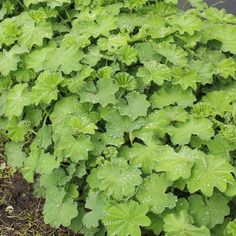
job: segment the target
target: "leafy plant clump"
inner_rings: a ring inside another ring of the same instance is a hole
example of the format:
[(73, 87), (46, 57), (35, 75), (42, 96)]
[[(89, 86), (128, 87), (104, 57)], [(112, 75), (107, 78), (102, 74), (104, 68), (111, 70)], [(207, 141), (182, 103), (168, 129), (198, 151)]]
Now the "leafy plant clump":
[(177, 0), (16, 0), (3, 0), (0, 6), (0, 76), (0, 135), (8, 162), (14, 168), (19, 169), (26, 180), (35, 185), (35, 195), (46, 198), (43, 212), (45, 222), (56, 228), (62, 225), (84, 235), (101, 235), (136, 236), (149, 234), (175, 236), (210, 236), (236, 236), (235, 208), (236, 182), (235, 178), (236, 168), (236, 17), (215, 8), (209, 8), (200, 0), (189, 0), (193, 8), (185, 12), (177, 8)]

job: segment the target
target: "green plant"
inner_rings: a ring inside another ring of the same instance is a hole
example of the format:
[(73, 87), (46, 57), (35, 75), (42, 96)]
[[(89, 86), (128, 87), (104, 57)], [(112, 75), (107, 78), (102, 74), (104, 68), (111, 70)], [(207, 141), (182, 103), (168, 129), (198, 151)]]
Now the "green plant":
[(209, 8), (200, 0), (190, 2), (194, 8), (184, 12), (176, 7), (177, 0), (26, 0), (22, 1), (5, 0), (1, 3), (0, 18), (0, 89), (1, 93), (0, 106), (0, 131), (6, 141), (5, 150), (9, 164), (20, 170), (26, 180), (35, 184), (37, 193), (46, 198), (43, 212), (45, 221), (53, 227), (65, 226), (85, 235), (107, 235), (138, 236), (153, 231), (155, 235), (182, 236), (235, 235), (235, 208), (236, 183), (235, 179), (236, 117), (236, 17), (215, 8)]

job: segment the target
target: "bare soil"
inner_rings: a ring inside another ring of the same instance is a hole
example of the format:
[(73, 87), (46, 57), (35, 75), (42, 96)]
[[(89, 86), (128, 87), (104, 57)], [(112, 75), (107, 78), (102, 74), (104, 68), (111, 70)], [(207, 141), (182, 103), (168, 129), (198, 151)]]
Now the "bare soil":
[(25, 181), (19, 173), (11, 174), (11, 169), (5, 165), (3, 154), (0, 157), (0, 174), (3, 176), (0, 176), (0, 236), (42, 236), (66, 236), (75, 235), (69, 230), (62, 228), (56, 230), (45, 224), (43, 221), (42, 213), (43, 201), (42, 199), (38, 199), (33, 196), (33, 188), (30, 184)]

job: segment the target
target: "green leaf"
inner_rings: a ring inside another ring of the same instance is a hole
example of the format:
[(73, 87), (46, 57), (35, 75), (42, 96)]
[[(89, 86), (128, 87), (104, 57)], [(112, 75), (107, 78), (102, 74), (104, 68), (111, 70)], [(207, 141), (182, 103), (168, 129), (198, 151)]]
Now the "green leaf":
[(199, 227), (203, 225), (211, 229), (212, 228), (216, 225), (218, 224), (222, 224), (224, 221), (224, 217), (228, 215), (230, 211), (230, 209), (227, 205), (228, 201), (222, 194), (216, 193), (213, 196), (208, 199), (204, 200), (200, 195), (196, 194), (189, 197), (190, 208), (190, 212), (194, 219), (195, 224)]
[[(138, 53), (139, 59), (142, 63), (150, 63), (148, 62), (154, 63), (156, 60), (159, 61), (161, 56), (155, 53), (153, 49), (153, 45), (151, 43), (145, 42), (147, 43), (138, 43), (135, 45), (135, 49), (136, 49)], [(131, 17), (131, 15), (128, 16)], [(126, 23), (127, 25), (127, 22)]]
[(26, 13), (24, 13), (18, 17), (18, 23), (20, 27), (22, 33), (19, 39), (18, 40), (20, 44), (29, 47), (27, 48), (31, 48), (35, 45), (40, 46), (42, 46), (44, 37), (45, 38), (49, 38), (49, 40), (52, 36), (52, 29), (51, 24), (45, 21), (43, 22), (35, 23), (31, 16), (25, 12)]
[(57, 142), (57, 147), (56, 151), (61, 158), (70, 158), (73, 162), (77, 163), (80, 160), (87, 160), (88, 158), (88, 151), (92, 150), (93, 146), (90, 140), (90, 137), (85, 135), (82, 135), (77, 138), (75, 138), (71, 135), (65, 135), (61, 137), (60, 138), (58, 144)]
[[(74, 116), (88, 117), (88, 114), (90, 114), (90, 118), (93, 122), (97, 122), (97, 113), (92, 112), (91, 109), (91, 105), (89, 104), (82, 104), (78, 103), (78, 98), (75, 96), (70, 96), (60, 99), (62, 100), (57, 101), (55, 105), (54, 110), (50, 115), (50, 119), (52, 122), (52, 126), (54, 134), (54, 139), (56, 140), (60, 138), (62, 136), (70, 135), (74, 132), (72, 127), (70, 121)], [(69, 120), (69, 124), (68, 126), (68, 122)]]
[(25, 140), (25, 135), (27, 134), (30, 129), (30, 125), (28, 121), (24, 120), (20, 120), (16, 117), (13, 117), (9, 122), (7, 127), (8, 133), (9, 138), (13, 141), (16, 142), (21, 142)]
[(144, 5), (147, 1), (148, 0), (124, 0), (125, 5), (126, 7), (131, 9), (136, 8), (138, 8)]
[(219, 91), (213, 91), (206, 94), (208, 95), (203, 96), (202, 101), (203, 101), (210, 104), (215, 112), (220, 115), (222, 116), (225, 112), (229, 111), (229, 113), (232, 109), (231, 103), (235, 100), (235, 99), (234, 95), (221, 90)]
[(6, 102), (6, 108), (5, 112), (8, 117), (19, 116), (21, 115), (24, 107), (30, 104), (31, 104), (31, 99), (27, 84), (18, 84), (14, 86), (8, 94)]
[(70, 227), (74, 233), (77, 233), (82, 232), (83, 229), (81, 228), (83, 228), (82, 221), (84, 214), (84, 209), (82, 208), (78, 208), (78, 215), (74, 218), (72, 219)]
[(50, 187), (55, 186), (62, 186), (66, 184), (70, 179), (70, 177), (66, 175), (65, 171), (61, 168), (57, 168), (59, 169), (55, 169), (49, 174), (45, 174), (41, 175), (40, 180), (40, 186), (42, 186), (46, 188), (46, 189), (50, 189)]
[(42, 150), (40, 149), (32, 149), (29, 156), (26, 160), (25, 159), (24, 166), (22, 169), (22, 173), (24, 178), (27, 182), (32, 183), (34, 182), (34, 175), (38, 168), (39, 161)]
[(204, 2), (204, 0), (188, 0), (188, 1), (191, 5), (191, 6), (201, 9), (199, 10), (204, 9), (208, 7), (207, 3)]
[(231, 173), (232, 171), (233, 173), (233, 167), (229, 164), (227, 160), (221, 157), (216, 156), (212, 155), (209, 155), (205, 158), (196, 160), (195, 165), (193, 169), (192, 174), (189, 180), (188, 181), (187, 185), (190, 192), (191, 193), (195, 192), (199, 190), (205, 195), (208, 196), (212, 196), (214, 187), (218, 188), (221, 192), (225, 192), (227, 188), (227, 184), (232, 182), (234, 178), (233, 177)]
[(111, 35), (107, 38), (99, 38), (97, 45), (98, 45), (99, 49), (103, 51), (107, 50), (109, 52), (113, 53), (117, 51), (120, 47), (128, 45), (127, 44), (127, 40), (128, 42), (129, 38), (128, 34), (122, 33), (115, 35), (113, 34)]
[(25, 119), (30, 121), (33, 126), (39, 126), (39, 125), (42, 120), (42, 111), (39, 109), (28, 106), (28, 108), (27, 106), (24, 110), (26, 114)]
[(164, 230), (167, 234), (169, 236), (174, 236), (178, 235), (185, 236), (191, 235), (192, 236), (209, 236), (211, 235), (209, 229), (208, 230), (205, 226), (197, 227), (192, 224), (194, 222), (189, 217), (186, 210), (183, 210), (178, 213), (179, 214), (171, 213), (173, 214), (168, 214), (164, 219)]
[(202, 28), (202, 21), (198, 16), (193, 14), (189, 12), (184, 13), (186, 14), (182, 14), (176, 17), (175, 15), (172, 19), (171, 18), (168, 22), (171, 26), (181, 34), (188, 33), (189, 35), (193, 35), (195, 31), (200, 31)]
[(110, 14), (105, 13), (103, 8), (103, 10), (102, 14), (99, 14), (95, 13), (96, 15), (96, 23), (94, 20), (87, 16), (79, 18), (73, 21), (73, 25), (72, 32), (76, 34), (77, 35), (82, 35), (87, 37), (88, 39), (91, 35), (92, 36), (96, 38), (100, 35), (106, 36), (106, 37), (110, 36), (110, 31), (114, 29), (116, 29), (116, 18), (114, 17)]
[(136, 81), (133, 76), (130, 75), (130, 74), (123, 72), (119, 72), (121, 73), (117, 73), (114, 78), (114, 82), (121, 88), (129, 90), (132, 90), (136, 88)]
[(150, 99), (151, 103), (153, 108), (162, 108), (166, 106), (173, 105), (177, 104), (178, 105), (182, 107), (192, 106), (193, 103), (196, 99), (194, 95), (193, 94), (191, 89), (182, 90), (181, 87), (177, 86), (163, 86), (163, 87), (152, 95)]
[(82, 117), (72, 117), (71, 121), (71, 125), (73, 129), (76, 133), (91, 134), (95, 134), (95, 131), (97, 128), (98, 127), (85, 116), (80, 116)]
[(50, 55), (50, 53), (53, 53), (55, 49), (55, 48), (54, 44), (53, 46), (50, 46), (36, 50), (32, 51), (32, 52), (26, 55), (25, 59), (26, 65), (28, 69), (32, 69), (36, 72), (39, 72), (43, 70), (44, 68), (45, 61), (48, 55)]
[(101, 54), (99, 48), (95, 46), (91, 46), (89, 49), (89, 51), (85, 56), (84, 55), (83, 62), (91, 66), (95, 66), (100, 60), (101, 58)]
[[(208, 21), (216, 23), (225, 23), (234, 24), (236, 21), (235, 16), (233, 14), (227, 13), (225, 9), (224, 8), (220, 9), (212, 7), (208, 8), (206, 8), (204, 12), (202, 14)], [(200, 1), (204, 1), (202, 0), (197, 0)], [(204, 3), (205, 5), (207, 4), (205, 3)], [(193, 1), (195, 0), (190, 0)]]
[(42, 2), (46, 2), (48, 6), (52, 7), (53, 8), (57, 7), (58, 6), (62, 6), (64, 2), (65, 3), (69, 3), (72, 1), (70, 0), (24, 0), (24, 4), (28, 7), (32, 4), (37, 4), (41, 2), (44, 3)]
[(46, 1), (48, 6), (52, 8), (54, 8), (60, 6), (61, 6), (65, 3), (71, 3), (71, 0), (48, 0), (50, 1)]
[(205, 140), (210, 140), (210, 138), (214, 135), (214, 131), (212, 127), (213, 123), (208, 119), (204, 118), (196, 119), (197, 118), (193, 118), (185, 123), (177, 123), (176, 126), (173, 126), (168, 129), (168, 132), (171, 137), (171, 141), (175, 144), (184, 145), (189, 143), (192, 135), (196, 135), (202, 139)]
[(19, 55), (25, 53), (29, 51), (24, 47), (20, 47), (16, 45), (15, 45), (8, 51), (7, 52), (4, 48), (3, 50), (4, 51), (0, 53), (0, 73), (4, 76), (8, 75), (10, 71), (15, 71), (17, 70), (17, 66), (21, 59), (20, 59)]
[(23, 145), (21, 143), (9, 142), (5, 145), (5, 153), (7, 157), (7, 161), (8, 165), (9, 165), (15, 168), (20, 168), (22, 167), (26, 157), (26, 155), (22, 150)]
[(49, 153), (41, 153), (37, 168), (37, 172), (41, 174), (48, 174), (52, 173), (52, 171), (60, 166), (60, 162), (57, 160), (56, 160), (55, 156), (54, 156)]
[(206, 41), (208, 40), (215, 39), (221, 42), (222, 42), (222, 51), (225, 52), (229, 51), (234, 54), (236, 53), (236, 47), (234, 41), (235, 43), (236, 37), (236, 27), (235, 25), (227, 24), (217, 24), (211, 25), (213, 24), (208, 24), (206, 28), (205, 37)]
[(162, 172), (162, 171), (166, 172), (167, 179), (174, 181), (180, 178), (187, 179), (189, 178), (191, 174), (191, 170), (194, 164), (195, 158), (197, 154), (196, 152), (186, 147), (184, 147), (177, 154), (176, 152), (171, 150), (171, 149), (165, 152), (164, 152), (158, 157), (156, 171), (158, 171)]
[(187, 121), (189, 117), (188, 113), (184, 110), (184, 108), (176, 106), (169, 106), (160, 110), (156, 110), (150, 114), (148, 116), (146, 125), (140, 130), (135, 131), (134, 133), (138, 138), (139, 134), (139, 133), (146, 132), (152, 132), (158, 137), (163, 138), (166, 134), (168, 130), (171, 123), (177, 121), (185, 122)]
[(88, 228), (94, 227), (98, 227), (98, 221), (102, 219), (103, 218), (105, 214), (104, 210), (104, 206), (106, 202), (106, 200), (104, 196), (99, 194), (99, 193), (90, 191), (86, 199), (86, 202), (85, 207), (91, 210), (90, 212), (84, 214), (82, 221), (84, 225)]
[(108, 234), (112, 236), (124, 236), (128, 235), (133, 236), (141, 236), (141, 233), (140, 226), (147, 226), (151, 224), (150, 219), (145, 214), (149, 211), (148, 210), (147, 206), (143, 205), (139, 205), (137, 202), (133, 201), (129, 201), (124, 203), (115, 205), (111, 207), (106, 210), (106, 215), (103, 221), (108, 230)]
[(178, 2), (178, 0), (164, 0), (164, 2), (169, 3), (175, 4), (175, 6)]
[(194, 90), (198, 89), (197, 88), (197, 82), (200, 82), (199, 77), (196, 71), (191, 71), (184, 69), (180, 67), (174, 67), (172, 70), (172, 74), (173, 78), (172, 80), (172, 84), (178, 84), (183, 88), (181, 89), (185, 90), (189, 87), (190, 87)]
[(137, 118), (141, 116), (146, 116), (147, 114), (147, 110), (150, 104), (149, 103), (146, 99), (146, 96), (137, 92), (130, 92), (126, 97), (127, 104), (124, 102), (118, 104), (118, 109), (121, 115), (125, 116), (127, 115), (130, 119), (134, 121)]
[(96, 89), (94, 83), (92, 86), (93, 92), (90, 87), (86, 88), (86, 86), (81, 93), (81, 102), (89, 102), (94, 104), (99, 103), (103, 106), (105, 107), (106, 106), (109, 104), (114, 104), (116, 101), (115, 93), (118, 91), (118, 86), (114, 84), (112, 80), (110, 79), (100, 79), (97, 83), (97, 87)]
[(164, 82), (164, 80), (169, 81), (171, 80), (171, 72), (170, 68), (166, 65), (162, 64), (159, 64), (154, 61), (149, 62), (145, 63), (145, 67), (140, 67), (138, 71), (137, 76), (143, 78), (143, 80), (145, 84), (149, 84), (152, 81), (159, 85), (162, 85)]
[(217, 69), (218, 73), (225, 78), (228, 78), (230, 76), (234, 78), (235, 80), (236, 78), (236, 63), (234, 59), (232, 58), (227, 58), (223, 60), (218, 64)]
[(119, 112), (112, 112), (107, 118), (106, 128), (109, 135), (113, 137), (123, 137), (123, 136), (125, 132), (132, 133), (132, 131), (136, 130), (145, 125), (146, 121), (143, 119), (138, 119), (134, 121), (132, 121), (129, 117), (120, 115)]
[[(143, 181), (140, 175), (141, 171), (135, 167), (129, 166), (126, 161), (122, 160), (116, 160), (118, 161), (108, 162), (108, 161), (99, 167), (93, 170), (92, 174), (88, 178), (88, 183), (93, 189), (97, 188), (101, 191), (104, 191), (107, 196), (111, 196), (119, 201), (125, 197), (131, 197), (135, 191), (135, 187), (139, 185)], [(94, 177), (97, 183), (93, 185)]]
[(181, 47), (177, 47), (176, 45), (165, 42), (164, 42), (157, 44), (153, 45), (154, 47), (154, 51), (159, 54), (166, 58), (166, 60), (170, 62), (175, 65), (182, 66), (186, 65), (187, 63), (187, 54)]
[(70, 198), (65, 198), (66, 193), (64, 189), (53, 186), (54, 187), (52, 187), (46, 191), (46, 199), (45, 204), (43, 210), (44, 219), (46, 224), (50, 224), (53, 227), (57, 228), (61, 225), (67, 227), (71, 224), (71, 220), (75, 217), (76, 217), (78, 213), (77, 208), (77, 204)]
[(1, 49), (3, 45), (9, 46), (13, 44), (17, 39), (20, 34), (20, 31), (17, 25), (17, 23), (15, 19), (13, 18), (5, 18), (0, 24), (0, 47)]
[(236, 220), (232, 220), (234, 221), (229, 222), (226, 227), (224, 234), (227, 236), (231, 236), (235, 235), (236, 231)]
[(167, 146), (163, 146), (158, 144), (158, 142), (151, 142), (144, 145), (138, 143), (134, 143), (132, 147), (132, 148), (125, 147), (120, 154), (121, 157), (126, 156), (130, 162), (132, 166), (141, 167), (142, 171), (146, 174), (151, 174), (154, 169), (155, 171), (158, 167), (158, 159), (160, 155), (161, 157), (161, 153), (169, 149), (169, 147)]
[(118, 49), (117, 54), (118, 60), (119, 60), (123, 63), (128, 64), (126, 65), (131, 65), (132, 63), (137, 61), (137, 51), (133, 48), (127, 45), (124, 46)]
[[(205, 0), (187, 0), (183, 2), (175, 0), (1, 0), (0, 6), (0, 155), (6, 156), (6, 162), (15, 170), (22, 174), (23, 178), (35, 186), (35, 194), (46, 202), (44, 209), (44, 220), (56, 230), (62, 225), (65, 231), (72, 229), (74, 233), (86, 236), (102, 236), (106, 235), (121, 236), (161, 235), (172, 236), (234, 236), (234, 227), (236, 183), (236, 45), (236, 17), (223, 10), (208, 6)], [(4, 162), (0, 167), (0, 177), (5, 170)]]
[(42, 72), (38, 77), (35, 84), (32, 89), (32, 98), (35, 104), (38, 105), (39, 103), (43, 103), (48, 104), (53, 100), (56, 100), (58, 91), (57, 86), (63, 81), (63, 77), (59, 74), (55, 73), (51, 73), (44, 71), (46, 72)]
[(72, 47), (65, 47), (61, 46), (60, 48), (56, 48), (52, 50), (49, 50), (44, 59), (43, 64), (43, 69), (51, 71), (61, 71), (65, 73), (65, 74), (69, 74), (73, 71), (79, 71), (82, 67), (79, 61), (83, 58), (84, 54), (76, 45)]
[(144, 181), (137, 192), (136, 195), (137, 200), (142, 204), (148, 205), (151, 211), (155, 213), (155, 214), (159, 214), (163, 212), (166, 208), (174, 208), (176, 204), (177, 199), (174, 195), (170, 193), (166, 193), (167, 189), (172, 183), (168, 180), (166, 179), (165, 175), (161, 175), (153, 174), (146, 178), (145, 177)]
[(201, 82), (203, 85), (208, 84), (213, 82), (213, 76), (215, 69), (213, 65), (214, 64), (203, 62), (205, 61), (200, 60), (196, 60), (194, 61), (190, 61), (190, 69), (196, 72), (198, 76), (198, 80), (197, 78), (196, 81)]

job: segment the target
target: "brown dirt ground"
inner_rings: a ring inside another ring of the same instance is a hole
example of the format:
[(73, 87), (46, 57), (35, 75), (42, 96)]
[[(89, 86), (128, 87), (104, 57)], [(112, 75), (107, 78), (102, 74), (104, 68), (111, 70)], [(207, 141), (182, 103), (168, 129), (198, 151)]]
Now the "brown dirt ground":
[(33, 187), (25, 181), (19, 173), (12, 174), (10, 168), (6, 166), (3, 156), (0, 149), (0, 236), (66, 236), (70, 236), (75, 235), (70, 231), (62, 228), (55, 230), (48, 225), (43, 222), (42, 211), (43, 201), (42, 199), (38, 199), (33, 196)]

